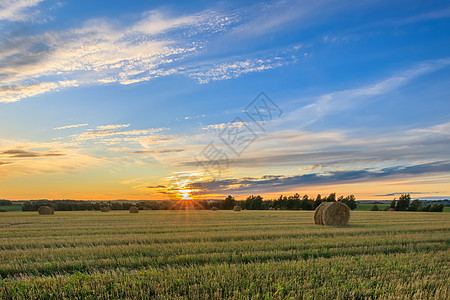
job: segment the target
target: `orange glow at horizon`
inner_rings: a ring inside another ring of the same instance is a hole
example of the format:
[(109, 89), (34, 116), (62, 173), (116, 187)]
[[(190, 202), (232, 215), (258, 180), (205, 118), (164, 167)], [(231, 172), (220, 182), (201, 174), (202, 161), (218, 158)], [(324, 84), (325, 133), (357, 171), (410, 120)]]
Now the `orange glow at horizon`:
[(169, 183), (166, 189), (168, 193), (171, 200), (182, 201), (187, 201), (185, 202), (191, 201), (197, 199), (196, 194), (200, 192), (200, 189), (192, 188), (192, 184), (199, 181), (195, 174), (191, 173), (180, 173), (170, 177)]

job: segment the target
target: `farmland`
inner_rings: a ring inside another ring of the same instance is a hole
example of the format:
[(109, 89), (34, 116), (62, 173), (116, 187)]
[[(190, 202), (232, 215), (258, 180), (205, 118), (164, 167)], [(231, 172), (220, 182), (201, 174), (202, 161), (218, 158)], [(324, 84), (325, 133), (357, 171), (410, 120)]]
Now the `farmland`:
[(46, 299), (50, 298), (69, 299), (77, 298), (90, 299), (143, 298), (219, 299), (224, 298), (253, 299), (317, 298), (321, 299), (344, 298), (387, 298), (448, 299), (450, 295), (450, 213), (352, 211), (349, 227), (325, 227), (312, 224), (313, 211), (142, 211), (138, 214), (131, 214), (126, 211), (113, 211), (108, 213), (90, 212), (58, 212), (49, 216), (41, 216), (34, 212), (8, 212), (0, 215), (0, 299)]

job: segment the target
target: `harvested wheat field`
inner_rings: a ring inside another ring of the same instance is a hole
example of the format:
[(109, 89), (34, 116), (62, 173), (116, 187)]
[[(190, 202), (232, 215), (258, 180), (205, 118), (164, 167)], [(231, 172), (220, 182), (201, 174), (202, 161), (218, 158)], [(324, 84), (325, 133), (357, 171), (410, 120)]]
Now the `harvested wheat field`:
[(450, 219), (448, 213), (374, 212), (353, 212), (349, 225), (345, 227), (315, 226), (311, 221), (314, 213), (310, 211), (284, 212), (275, 214), (265, 211), (247, 211), (237, 214), (232, 211), (219, 211), (213, 214), (207, 211), (143, 211), (136, 217), (126, 211), (112, 211), (107, 214), (87, 212), (58, 212), (57, 218), (43, 218), (34, 213), (7, 213), (0, 220), (0, 300), (15, 295), (14, 299), (75, 299), (159, 298), (172, 299), (219, 299), (223, 298), (254, 299), (316, 298), (320, 299), (383, 298), (448, 299), (450, 295), (449, 285), (450, 275)]

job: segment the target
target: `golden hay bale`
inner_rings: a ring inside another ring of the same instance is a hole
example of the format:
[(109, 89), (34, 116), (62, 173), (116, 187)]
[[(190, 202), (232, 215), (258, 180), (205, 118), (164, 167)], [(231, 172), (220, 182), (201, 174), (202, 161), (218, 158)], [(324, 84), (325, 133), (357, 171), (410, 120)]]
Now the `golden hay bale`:
[(323, 221), (324, 225), (337, 226), (343, 226), (347, 225), (350, 218), (350, 210), (348, 206), (344, 203), (340, 202), (331, 202), (331, 204), (323, 210)]
[(345, 204), (341, 202), (328, 202), (320, 204), (316, 210), (314, 216), (314, 222), (319, 225), (340, 226), (347, 225), (350, 217), (350, 211), (349, 207)]
[(135, 206), (131, 206), (129, 210), (130, 213), (139, 213), (139, 209)]
[(110, 208), (106, 207), (102, 207), (101, 210), (101, 212), (109, 212), (110, 210)]
[(324, 225), (323, 220), (323, 211), (325, 207), (329, 207), (327, 206), (332, 202), (323, 202), (317, 207), (314, 213), (314, 218), (313, 216), (314, 222), (314, 224), (319, 225)]
[(40, 208), (39, 206), (38, 213), (41, 215), (53, 215), (54, 213), (54, 209), (52, 207), (48, 206), (41, 206)]
[(389, 208), (388, 211), (395, 211), (395, 208)]
[(211, 210), (213, 211), (217, 211), (219, 209), (215, 206), (213, 206)]
[(235, 211), (240, 211), (243, 209), (239, 206), (236, 206), (232, 209)]
[(274, 207), (270, 207), (270, 208), (268, 209), (272, 211), (276, 209)]

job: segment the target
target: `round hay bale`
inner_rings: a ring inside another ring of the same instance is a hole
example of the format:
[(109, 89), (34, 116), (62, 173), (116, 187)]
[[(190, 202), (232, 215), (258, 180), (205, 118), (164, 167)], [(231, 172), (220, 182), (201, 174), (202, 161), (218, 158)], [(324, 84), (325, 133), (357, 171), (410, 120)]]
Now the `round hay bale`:
[(275, 209), (278, 211), (279, 211), (283, 210), (280, 208)]
[(218, 208), (215, 206), (213, 206), (211, 210), (214, 211), (218, 211)]
[(269, 210), (274, 211), (276, 209), (274, 207), (270, 207)]
[(130, 213), (139, 213), (139, 209), (135, 206), (131, 206), (129, 210)]
[(330, 202), (331, 204), (324, 208), (322, 217), (323, 223), (324, 225), (335, 226), (342, 226), (347, 225), (350, 218), (350, 211), (349, 207), (345, 204), (341, 202)]
[(313, 216), (314, 222), (314, 224), (319, 225), (324, 225), (323, 220), (323, 212), (324, 208), (329, 206), (332, 203), (330, 202), (323, 202), (317, 207), (314, 213), (314, 218)]
[(395, 208), (389, 208), (388, 211), (395, 211)]
[(110, 210), (110, 208), (108, 207), (102, 207), (101, 210), (101, 212), (109, 212)]
[(235, 211), (240, 211), (243, 209), (239, 206), (236, 206), (232, 209)]
[(54, 209), (52, 207), (48, 206), (41, 206), (40, 208), (39, 206), (38, 213), (41, 215), (53, 215), (54, 213)]

